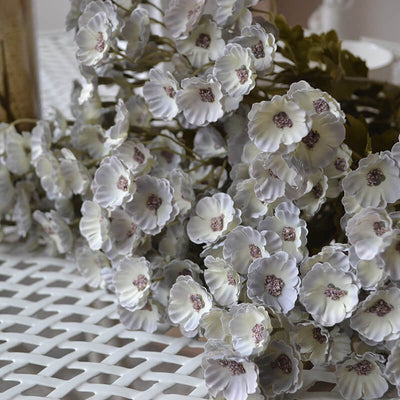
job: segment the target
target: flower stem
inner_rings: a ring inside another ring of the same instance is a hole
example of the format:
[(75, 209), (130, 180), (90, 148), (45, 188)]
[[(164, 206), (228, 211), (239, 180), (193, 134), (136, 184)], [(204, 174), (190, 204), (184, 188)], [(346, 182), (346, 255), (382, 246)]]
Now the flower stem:
[(156, 9), (157, 10), (164, 16), (164, 11), (160, 8), (154, 4), (146, 0), (142, 2), (144, 3), (143, 4), (149, 5), (150, 6)]
[(191, 76), (193, 77), (195, 76), (204, 69), (208, 67), (209, 66), (215, 65), (214, 64), (214, 62), (210, 62), (208, 63), (207, 63), (203, 65), (194, 71)]

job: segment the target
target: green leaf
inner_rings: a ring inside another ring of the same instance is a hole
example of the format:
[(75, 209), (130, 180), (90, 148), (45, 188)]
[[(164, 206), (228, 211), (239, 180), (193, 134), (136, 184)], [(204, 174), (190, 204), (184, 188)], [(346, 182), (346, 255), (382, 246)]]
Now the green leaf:
[(382, 134), (373, 136), (371, 139), (372, 150), (373, 152), (377, 152), (386, 150), (390, 150), (394, 144), (398, 141), (399, 133), (399, 131), (394, 129), (390, 129), (388, 130)]
[(357, 153), (363, 158), (366, 154), (366, 150), (368, 146), (369, 140), (369, 136), (367, 127), (364, 121), (347, 114), (346, 116), (347, 120), (345, 125), (346, 131), (346, 135), (345, 142), (351, 149)]

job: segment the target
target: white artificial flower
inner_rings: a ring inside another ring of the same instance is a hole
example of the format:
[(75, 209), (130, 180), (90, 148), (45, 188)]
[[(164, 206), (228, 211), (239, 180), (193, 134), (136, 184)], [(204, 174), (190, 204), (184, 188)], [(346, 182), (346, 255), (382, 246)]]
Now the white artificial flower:
[(216, 60), (223, 53), (225, 41), (221, 37), (223, 32), (217, 27), (216, 23), (207, 17), (204, 17), (196, 27), (192, 31), (187, 38), (177, 40), (176, 44), (178, 52), (188, 57), (189, 60), (194, 67), (198, 68), (212, 60)]
[(223, 235), (224, 235), (236, 225), (240, 222), (240, 211), (234, 208), (234, 203), (230, 196), (224, 193), (217, 193), (210, 197), (205, 197), (198, 201), (195, 210), (195, 214), (189, 220), (187, 227), (187, 232), (191, 241), (198, 244), (203, 243), (211, 244)]
[(36, 159), (35, 163), (35, 167), (36, 173), (40, 179), (41, 186), (45, 191), (47, 196), (50, 200), (54, 200), (58, 198), (69, 198), (72, 194), (70, 189), (68, 186), (64, 176), (59, 162), (55, 156), (51, 151), (42, 154)]
[(257, 384), (258, 370), (255, 364), (251, 362), (231, 351), (220, 346), (221, 350), (217, 350), (212, 352), (206, 352), (202, 360), (202, 366), (204, 373), (205, 384), (210, 394), (215, 397), (223, 396), (227, 400), (248, 400), (248, 394), (255, 393), (257, 388)]
[(169, 72), (164, 72), (157, 68), (152, 68), (149, 72), (149, 81), (146, 81), (143, 87), (143, 95), (149, 107), (149, 109), (155, 118), (170, 120), (174, 118), (178, 113), (178, 109), (175, 98), (179, 87), (177, 82), (173, 75)]
[(79, 125), (75, 126), (71, 133), (71, 141), (74, 146), (79, 149), (88, 153), (91, 158), (95, 159), (99, 159), (103, 157), (109, 153), (110, 149), (106, 144), (108, 139), (106, 138), (104, 130), (100, 125)]
[(215, 258), (210, 255), (205, 258), (204, 263), (207, 269), (204, 272), (204, 279), (213, 297), (217, 303), (223, 306), (230, 306), (233, 304), (237, 303), (241, 287), (240, 282), (240, 278), (238, 274), (228, 262), (220, 258)]
[(36, 209), (33, 214), (34, 220), (40, 224), (43, 229), (49, 236), (53, 241), (56, 246), (57, 250), (60, 254), (64, 254), (69, 252), (73, 245), (73, 235), (70, 228), (64, 220), (53, 210), (49, 211), (51, 212), (44, 213)]
[(83, 195), (87, 192), (90, 183), (91, 177), (87, 169), (83, 164), (83, 163), (76, 158), (72, 151), (64, 147), (61, 151), (63, 157), (61, 158), (60, 163), (61, 170), (66, 182), (72, 193), (77, 194)]
[(155, 332), (158, 328), (161, 317), (161, 313), (159, 309), (159, 306), (150, 300), (141, 308), (131, 311), (119, 305), (117, 310), (121, 321), (123, 325), (127, 328), (131, 330), (142, 330), (146, 332), (151, 333)]
[(134, 94), (127, 100), (125, 104), (127, 109), (127, 117), (128, 115), (130, 125), (134, 127), (149, 127), (152, 116), (149, 110), (146, 102), (143, 97)]
[(167, 177), (170, 172), (176, 170), (180, 165), (185, 154), (185, 149), (176, 142), (177, 140), (174, 134), (173, 134), (167, 130), (163, 130), (161, 135), (155, 137), (149, 145), (149, 149), (156, 160), (156, 164), (152, 171), (152, 176), (163, 177)]
[(399, 387), (400, 385), (400, 341), (396, 341), (395, 345), (388, 357), (384, 372), (386, 377), (392, 385)]
[(251, 24), (252, 20), (252, 15), (250, 11), (247, 7), (253, 6), (257, 4), (259, 0), (216, 0), (217, 9), (215, 15), (215, 19), (219, 26), (230, 26), (236, 23), (240, 29)]
[(345, 128), (343, 122), (339, 120), (330, 112), (319, 113), (311, 114), (311, 128), (307, 135), (303, 137), (296, 147), (295, 156), (302, 164), (306, 171), (314, 172), (321, 168), (327, 167), (332, 161), (336, 155), (339, 147), (342, 143), (345, 137)]
[(330, 345), (328, 361), (329, 365), (334, 365), (339, 362), (343, 361), (352, 351), (351, 346), (351, 341), (350, 337), (337, 326), (336, 326), (329, 332), (330, 338)]
[(263, 390), (264, 394), (272, 397), (284, 393), (294, 393), (302, 386), (303, 382), (302, 374), (303, 372), (303, 365), (301, 361), (300, 354), (290, 345), (282, 341), (273, 340), (268, 347), (264, 355), (256, 361), (259, 371), (259, 384)]
[(392, 233), (385, 239), (389, 244), (385, 249), (381, 255), (383, 263), (382, 262), (383, 268), (387, 275), (389, 275), (392, 280), (396, 281), (400, 281), (400, 267), (399, 269), (400, 261), (400, 229), (394, 229)]
[(365, 158), (360, 160), (358, 167), (356, 170), (350, 172), (342, 181), (345, 195), (353, 195), (358, 203), (363, 207), (377, 207), (382, 208), (386, 207), (387, 203), (393, 203), (400, 198), (400, 171), (399, 167), (393, 159), (387, 153), (374, 153), (369, 155)]
[(161, 255), (168, 261), (172, 259), (185, 259), (188, 249), (188, 245), (189, 241), (186, 232), (185, 226), (179, 223), (173, 223), (168, 226), (166, 232), (165, 236), (161, 239), (159, 244), (158, 249)]
[[(14, 206), (12, 219), (16, 222), (17, 231), (19, 236), (25, 237), (30, 230), (32, 225), (31, 197), (33, 190), (33, 186), (31, 183), (23, 182), (17, 182), (15, 190), (15, 202)], [(1, 182), (1, 166), (0, 168), (0, 180)], [(0, 182), (0, 192), (2, 190)], [(1, 215), (1, 207), (0, 205), (0, 217)], [(11, 194), (14, 192), (11, 190)], [(7, 205), (7, 199), (5, 203)], [(5, 193), (3, 196), (6, 197)]]
[(329, 346), (329, 332), (324, 328), (313, 321), (296, 324), (296, 330), (291, 335), (293, 342), (305, 361), (311, 361), (315, 365), (321, 365), (326, 364), (328, 358)]
[(195, 194), (193, 189), (193, 185), (190, 176), (181, 169), (178, 168), (171, 171), (168, 178), (174, 190), (173, 194), (175, 203), (179, 209), (179, 213), (181, 217), (186, 217), (188, 213), (192, 210), (192, 207), (195, 201)]
[(329, 327), (339, 323), (350, 316), (356, 308), (358, 304), (358, 298), (359, 284), (353, 274), (333, 267), (328, 262), (316, 263), (311, 270), (303, 278), (300, 290), (300, 300), (306, 309), (319, 324)]
[(176, 100), (179, 109), (180, 109), (188, 122), (198, 126), (202, 126), (206, 125), (210, 122), (214, 122), (223, 116), (223, 111), (221, 103), (222, 95), (221, 87), (220, 83), (210, 76), (208, 79), (194, 77), (190, 78), (186, 78), (181, 82), (182, 90), (177, 91)]
[(30, 167), (30, 158), (27, 153), (27, 149), (29, 146), (29, 139), (27, 140), (25, 135), (22, 135), (17, 132), (14, 127), (11, 127), (3, 133), (1, 134), (5, 135), (5, 148), (6, 154), (5, 163), (9, 171), (14, 174), (19, 175), (24, 175), (29, 171)]
[(242, 356), (259, 355), (267, 346), (269, 342), (272, 329), (271, 321), (269, 315), (263, 307), (257, 307), (251, 304), (241, 304), (232, 307), (230, 311), (231, 317), (229, 324), (229, 329), (232, 339), (232, 344), (235, 351)]
[(254, 65), (257, 72), (262, 73), (267, 73), (272, 69), (276, 48), (275, 37), (270, 33), (266, 33), (263, 27), (258, 24), (248, 26), (244, 26), (241, 31), (241, 36), (235, 37), (232, 41), (239, 44), (245, 48), (250, 48), (251, 51), (254, 58)]
[(381, 342), (385, 340), (397, 340), (400, 336), (400, 289), (396, 287), (389, 287), (388, 289), (384, 289), (373, 292), (361, 303), (359, 307), (350, 320), (350, 324), (351, 328), (360, 333), (365, 338), (374, 342)]
[(309, 121), (305, 111), (300, 108), (295, 102), (284, 96), (275, 95), (270, 101), (263, 101), (259, 103), (254, 103), (248, 115), (249, 120), (248, 133), (250, 138), (258, 148), (265, 152), (274, 152), (278, 150), (281, 144), (288, 145), (300, 142), (309, 132)]
[(307, 233), (308, 233), (306, 222), (300, 218), (300, 210), (291, 202), (284, 201), (277, 206), (274, 211), (274, 216), (267, 216), (259, 223), (259, 231), (271, 231), (276, 233), (280, 236), (282, 245), (281, 249), (296, 258), (297, 262), (299, 262), (303, 259), (306, 252)]
[(229, 335), (229, 322), (231, 317), (227, 311), (218, 308), (214, 308), (207, 313), (203, 315), (200, 321), (200, 328), (203, 333), (204, 337), (208, 340), (225, 340)]
[(254, 188), (255, 188), (256, 181), (253, 177), (249, 179), (241, 180), (236, 185), (236, 192), (233, 197), (235, 205), (238, 209), (242, 210), (242, 218), (244, 223), (250, 224), (251, 221), (267, 214), (268, 210), (268, 204), (262, 201), (256, 196)]
[(226, 145), (225, 141), (220, 133), (212, 126), (206, 126), (198, 130), (194, 138), (193, 150), (201, 156), (206, 159), (216, 157), (224, 157), (226, 154)]
[(130, 202), (126, 204), (126, 212), (132, 216), (135, 223), (145, 233), (152, 235), (159, 233), (164, 226), (175, 218), (178, 212), (177, 206), (173, 203), (173, 189), (167, 180), (158, 178), (149, 175), (145, 175), (138, 178), (136, 181), (137, 188)]
[(84, 246), (76, 247), (75, 256), (78, 268), (80, 272), (86, 279), (89, 286), (94, 288), (103, 287), (104, 285), (104, 281), (101, 275), (102, 268), (109, 268), (110, 266), (109, 262), (106, 256), (100, 251), (93, 251), (88, 247)]
[(337, 243), (332, 245), (323, 247), (320, 252), (310, 257), (305, 257), (302, 261), (300, 265), (300, 270), (302, 277), (317, 263), (321, 263), (328, 262), (332, 267), (340, 269), (346, 272), (350, 270), (349, 257), (345, 252), (348, 250), (348, 245), (345, 246), (341, 244)]
[(388, 389), (388, 384), (383, 375), (380, 365), (379, 365), (382, 361), (379, 356), (378, 356), (373, 353), (367, 352), (362, 355), (354, 355), (336, 367), (336, 380), (338, 390), (345, 400), (356, 400), (360, 399), (367, 400), (382, 399), (384, 394)]
[(134, 140), (128, 139), (113, 151), (113, 154), (127, 166), (130, 172), (134, 178), (149, 173), (151, 169), (155, 164), (154, 159), (148, 148), (141, 143)]
[(339, 147), (335, 156), (328, 166), (324, 168), (324, 172), (328, 177), (330, 179), (340, 178), (346, 176), (350, 169), (352, 161), (351, 157), (352, 153), (350, 149), (346, 144), (342, 143)]
[(254, 261), (250, 266), (248, 273), (247, 292), (250, 299), (257, 304), (262, 304), (270, 307), (277, 312), (286, 314), (293, 308), (297, 299), (300, 285), (300, 280), (295, 258), (283, 251), (279, 251), (269, 257), (261, 258)]
[(15, 190), (11, 178), (10, 174), (8, 170), (5, 166), (0, 163), (0, 191), (1, 195), (0, 208), (0, 217), (7, 213), (11, 209), (14, 204)]
[(339, 120), (343, 123), (345, 122), (345, 113), (341, 110), (340, 105), (334, 98), (327, 93), (312, 87), (304, 80), (291, 84), (287, 93), (289, 97), (291, 97), (298, 103), (300, 107), (306, 110), (307, 112), (320, 114), (328, 111), (334, 115)]
[(116, 5), (111, 2), (111, 0), (97, 0), (91, 1), (85, 0), (81, 2), (80, 7), (83, 12), (79, 17), (78, 23), (80, 27), (85, 25), (89, 23), (90, 18), (99, 12), (104, 12), (106, 15), (108, 20), (114, 32), (119, 25), (119, 20), (117, 16), (116, 9)]
[(308, 178), (307, 187), (304, 195), (299, 198), (295, 200), (295, 204), (301, 209), (306, 217), (310, 217), (314, 215), (318, 212), (322, 205), (326, 200), (326, 195), (328, 187), (328, 179), (325, 174), (320, 170)]
[(41, 154), (48, 152), (50, 149), (52, 139), (52, 135), (49, 122), (45, 121), (38, 121), (35, 127), (32, 131), (31, 136), (31, 141), (30, 145), (31, 151), (31, 161), (34, 165), (35, 162)]
[(150, 35), (150, 22), (149, 15), (147, 10), (143, 8), (135, 8), (132, 12), (129, 18), (125, 22), (124, 28), (122, 30), (122, 34), (123, 38), (127, 41), (126, 52), (127, 56), (136, 61), (143, 53), (149, 39)]
[(82, 217), (79, 224), (80, 233), (85, 237), (89, 245), (92, 250), (97, 250), (101, 249), (109, 238), (108, 233), (109, 226), (109, 222), (106, 217), (105, 213), (97, 203), (93, 201), (87, 200), (82, 203), (81, 211)]
[(223, 252), (224, 259), (230, 262), (236, 271), (242, 274), (247, 274), (249, 266), (254, 260), (268, 256), (270, 254), (265, 250), (266, 242), (265, 237), (258, 231), (248, 226), (237, 226), (228, 234), (224, 243)]
[(118, 146), (123, 143), (126, 139), (128, 134), (129, 126), (129, 120), (130, 116), (127, 108), (125, 104), (122, 99), (119, 99), (117, 104), (115, 107), (115, 113), (114, 124), (105, 132), (106, 140), (105, 145), (110, 148), (114, 148)]
[(93, 200), (98, 203), (102, 207), (112, 210), (130, 200), (135, 190), (135, 184), (132, 179), (128, 170), (116, 156), (113, 156), (103, 159), (95, 173), (91, 186), (93, 193)]
[(200, 20), (205, 2), (205, 0), (173, 0), (169, 2), (167, 10), (165, 10), (164, 21), (168, 31), (174, 38), (185, 38), (198, 22)]
[(350, 243), (354, 246), (355, 252), (358, 257), (363, 260), (371, 260), (375, 257), (387, 247), (389, 243), (384, 239), (391, 235), (392, 227), (392, 220), (385, 210), (370, 208), (363, 209), (348, 220), (346, 228), (346, 234)]
[(190, 276), (179, 276), (171, 289), (168, 307), (168, 315), (172, 323), (179, 325), (183, 332), (190, 332), (194, 331), (198, 328), (202, 315), (211, 310), (212, 304), (212, 298), (210, 294)]
[(223, 55), (216, 60), (214, 67), (214, 74), (221, 84), (223, 90), (230, 96), (240, 96), (248, 94), (255, 87), (255, 71), (250, 49), (244, 48), (238, 44), (234, 43), (230, 43), (225, 46)]
[(105, 12), (98, 12), (89, 19), (86, 24), (81, 26), (76, 36), (76, 42), (78, 46), (77, 59), (84, 65), (93, 66), (97, 65), (102, 61), (103, 61), (107, 54), (110, 46), (110, 42), (111, 28), (109, 20)]
[(120, 260), (118, 267), (113, 277), (113, 282), (118, 300), (121, 306), (130, 311), (134, 311), (141, 308), (146, 304), (148, 294), (150, 290), (151, 280), (151, 267), (149, 262), (143, 257), (138, 258), (127, 256)]

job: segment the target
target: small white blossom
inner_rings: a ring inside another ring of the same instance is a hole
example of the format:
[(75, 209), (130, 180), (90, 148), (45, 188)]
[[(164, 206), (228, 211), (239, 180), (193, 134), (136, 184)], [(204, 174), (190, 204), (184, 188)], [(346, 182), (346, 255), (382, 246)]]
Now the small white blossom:
[(222, 309), (216, 308), (209, 311), (209, 312), (203, 315), (200, 321), (200, 327), (203, 334), (208, 340), (225, 340), (229, 335), (229, 322), (231, 318), (228, 312)]
[(85, 151), (94, 159), (98, 159), (103, 157), (109, 153), (110, 149), (107, 145), (107, 139), (105, 135), (104, 129), (99, 125), (79, 125), (75, 126), (71, 133), (71, 140), (74, 146), (79, 149)]
[(193, 77), (191, 78), (186, 78), (181, 82), (182, 90), (178, 91), (176, 96), (176, 100), (178, 107), (183, 113), (187, 121), (192, 124), (200, 126), (206, 125), (210, 122), (214, 122), (223, 116), (223, 111), (221, 103), (222, 95), (221, 87), (220, 83), (210, 76), (208, 79)]
[(397, 341), (394, 347), (388, 357), (384, 372), (386, 377), (390, 383), (399, 387), (400, 385), (400, 341)]
[(196, 204), (195, 213), (190, 219), (187, 226), (187, 232), (191, 241), (195, 243), (205, 243), (209, 244), (215, 241), (234, 227), (233, 225), (240, 223), (240, 211), (234, 208), (234, 204), (230, 196), (224, 193), (217, 193), (210, 197), (204, 197)]
[(161, 317), (161, 313), (159, 307), (150, 300), (140, 309), (137, 309), (133, 311), (128, 310), (120, 305), (118, 307), (118, 314), (123, 325), (127, 328), (131, 330), (142, 330), (146, 332), (151, 333), (155, 332), (158, 328)]
[(8, 130), (1, 134), (5, 134), (5, 145), (6, 157), (5, 161), (6, 165), (10, 172), (17, 175), (22, 175), (26, 174), (29, 170), (30, 166), (30, 159), (27, 153), (27, 149), (29, 145), (29, 139), (27, 140), (26, 136), (22, 134), (17, 133), (14, 127), (10, 127)]
[(90, 183), (91, 177), (88, 171), (85, 166), (81, 163), (69, 149), (64, 148), (61, 150), (63, 158), (60, 161), (60, 165), (62, 173), (72, 193), (84, 195), (87, 191)]
[(179, 325), (183, 331), (188, 332), (194, 331), (198, 328), (202, 315), (211, 310), (212, 304), (212, 297), (206, 290), (189, 276), (179, 276), (175, 283), (171, 289), (168, 307), (168, 316), (173, 323)]
[(316, 263), (311, 270), (303, 278), (300, 290), (300, 300), (306, 309), (318, 323), (327, 327), (335, 325), (351, 315), (358, 305), (358, 297), (359, 285), (353, 274), (333, 267), (325, 261), (324, 263)]
[(200, 128), (197, 132), (194, 139), (194, 151), (196, 152), (204, 158), (223, 157), (226, 155), (226, 145), (225, 141), (219, 132), (214, 127), (210, 126), (205, 126), (207, 127)]
[(0, 216), (2, 216), (8, 212), (14, 204), (15, 190), (8, 170), (5, 166), (0, 164), (0, 191), (1, 195), (0, 208)]
[(76, 248), (75, 254), (77, 265), (80, 272), (86, 279), (89, 286), (95, 288), (104, 286), (104, 281), (101, 275), (102, 268), (109, 268), (110, 264), (106, 256), (100, 251), (94, 251), (89, 248), (85, 246), (81, 246)]
[(253, 302), (269, 306), (277, 312), (286, 314), (293, 308), (297, 299), (300, 285), (300, 280), (295, 258), (283, 251), (279, 251), (269, 257), (257, 259), (250, 266), (248, 274), (247, 290), (249, 298), (253, 300)]
[(389, 275), (392, 280), (396, 281), (400, 281), (400, 267), (399, 269), (400, 261), (400, 229), (394, 229), (392, 233), (385, 239), (389, 244), (385, 249), (381, 255), (382, 259), (382, 263), (384, 271)]

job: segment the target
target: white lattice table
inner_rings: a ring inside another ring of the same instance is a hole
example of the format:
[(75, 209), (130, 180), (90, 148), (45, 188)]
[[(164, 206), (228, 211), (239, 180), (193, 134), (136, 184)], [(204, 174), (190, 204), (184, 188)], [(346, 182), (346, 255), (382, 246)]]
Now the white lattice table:
[(203, 343), (185, 338), (126, 330), (118, 321), (114, 296), (102, 290), (88, 290), (83, 278), (76, 273), (73, 263), (60, 259), (18, 254), (17, 247), (10, 253), (10, 248), (2, 246), (0, 253), (0, 400), (72, 399), (111, 400), (127, 399), (142, 400), (197, 400), (206, 398), (206, 391), (200, 366)]

